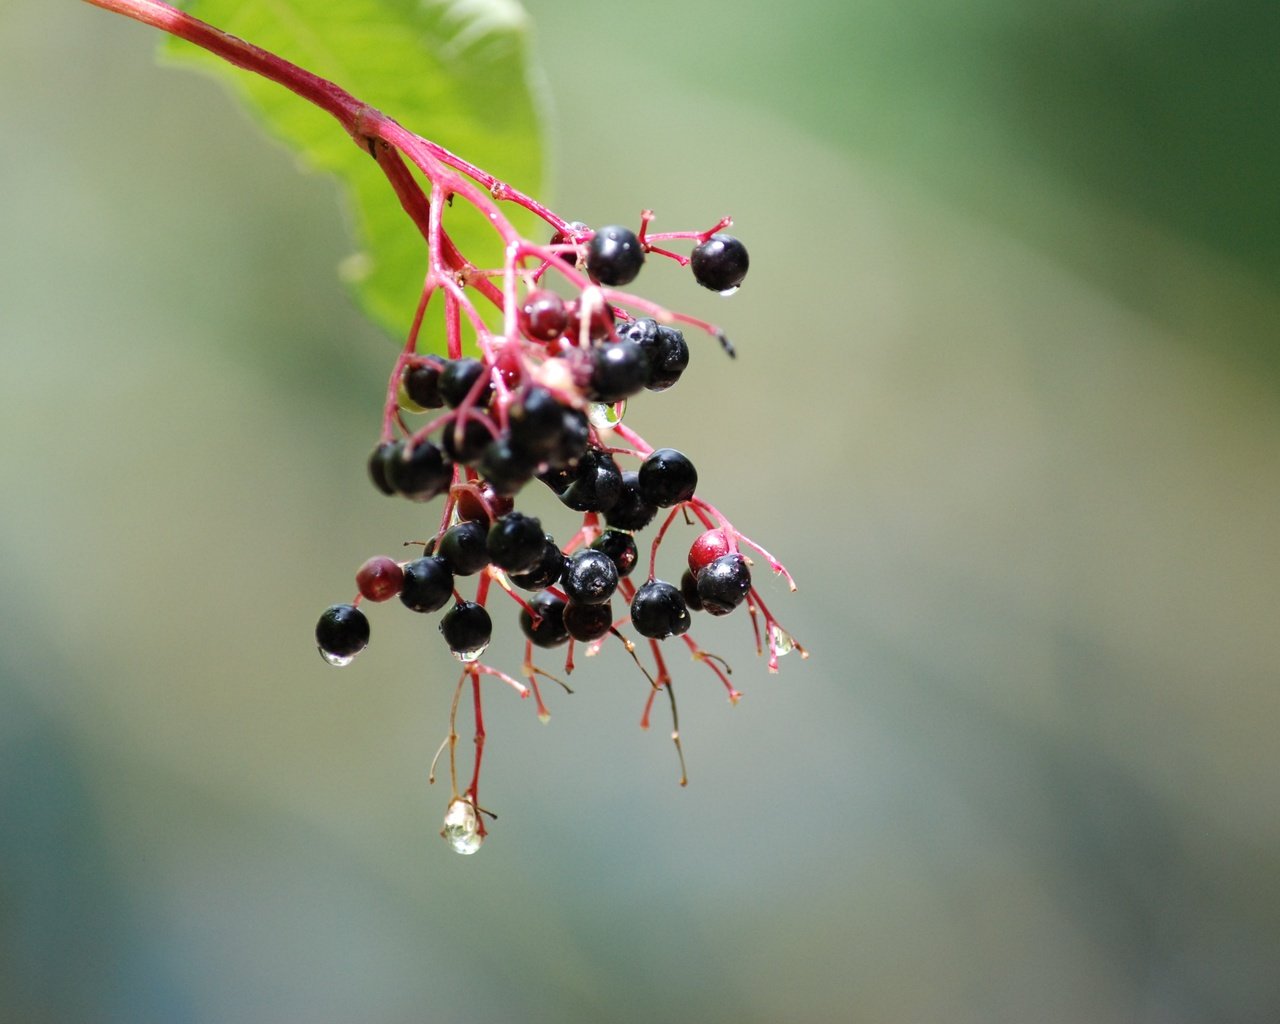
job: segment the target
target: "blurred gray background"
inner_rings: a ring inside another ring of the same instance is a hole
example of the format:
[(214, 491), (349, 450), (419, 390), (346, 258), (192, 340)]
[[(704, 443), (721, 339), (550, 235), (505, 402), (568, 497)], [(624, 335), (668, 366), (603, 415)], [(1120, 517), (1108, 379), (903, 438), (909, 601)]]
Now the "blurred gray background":
[[(1262, 1022), (1280, 1020), (1280, 697), (1280, 344), (1280, 134), (1276, 127), (1280, 9), (1166, 0), (1108, 4), (797, 2), (751, 13), (739, 4), (529, 2), (557, 120), (549, 144), (552, 205), (585, 222), (629, 222), (650, 205), (661, 229), (698, 228), (729, 212), (752, 250), (752, 277), (731, 301), (700, 292), (674, 266), (646, 268), (645, 293), (725, 323), (741, 350), (732, 364), (703, 343), (679, 389), (634, 403), (630, 418), (654, 443), (680, 446), (698, 461), (703, 492), (790, 565), (800, 592), (765, 583), (766, 598), (814, 655), (768, 676), (742, 619), (699, 625), (704, 645), (729, 656), (746, 699), (734, 709), (705, 668), (674, 659), (692, 785), (681, 791), (665, 726), (637, 729), (645, 683), (610, 652), (575, 675), (576, 695), (551, 692), (553, 721), (494, 686), (482, 799), (501, 815), (480, 855), (459, 859), (437, 837), (448, 791), (425, 784), (457, 674), (430, 622), (375, 606), (371, 649), (341, 673), (316, 658), (310, 634), (320, 609), (349, 595), (356, 565), (428, 530), (436, 514), (377, 496), (363, 476), (393, 345), (356, 312), (336, 273), (351, 249), (335, 187), (261, 135), (212, 80), (154, 65), (155, 33), (80, 4), (9, 0), (0, 9), (0, 470), (0, 1019), (6, 1021), (449, 1021)], [(490, 660), (515, 669), (520, 651), (510, 642)]]

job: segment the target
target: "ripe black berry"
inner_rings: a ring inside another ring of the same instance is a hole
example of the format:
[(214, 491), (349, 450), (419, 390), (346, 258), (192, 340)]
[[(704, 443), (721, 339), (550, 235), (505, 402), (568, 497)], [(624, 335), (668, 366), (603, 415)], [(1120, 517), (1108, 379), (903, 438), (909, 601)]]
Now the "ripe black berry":
[(548, 464), (556, 468), (575, 465), (587, 451), (589, 440), (589, 422), (585, 414), (579, 409), (565, 408), (562, 414), (561, 431), (554, 446), (546, 457)]
[(400, 600), (409, 609), (419, 613), (433, 612), (444, 606), (452, 595), (454, 584), (453, 574), (448, 565), (443, 559), (433, 555), (410, 561), (403, 568), (403, 580), (400, 592)]
[(745, 598), (751, 586), (751, 575), (745, 559), (741, 554), (731, 553), (717, 558), (702, 568), (696, 575), (697, 593), (706, 611), (713, 615), (724, 615), (734, 610)]
[(648, 359), (641, 345), (630, 341), (620, 341), (598, 345), (592, 352), (591, 369), (588, 385), (588, 396), (596, 402), (613, 403), (635, 394), (644, 388), (649, 377)]
[(439, 390), (440, 376), (445, 364), (445, 360), (435, 356), (428, 356), (422, 364), (407, 368), (403, 377), (404, 390), (409, 399), (424, 409), (438, 408), (444, 405), (444, 399)]
[(691, 267), (698, 283), (707, 288), (719, 292), (729, 291), (737, 288), (746, 276), (750, 264), (746, 247), (735, 237), (722, 233), (716, 233), (693, 249), (691, 256)]
[(593, 448), (586, 451), (579, 460), (572, 483), (559, 496), (561, 501), (571, 509), (584, 512), (605, 512), (616, 503), (622, 492), (622, 474), (609, 452)]
[(352, 604), (339, 604), (329, 607), (320, 617), (315, 632), (317, 647), (326, 661), (335, 666), (347, 665), (367, 646), (371, 630), (366, 616)]
[(690, 628), (691, 620), (688, 608), (679, 590), (669, 583), (658, 580), (649, 580), (636, 591), (630, 606), (631, 622), (637, 632), (646, 637), (657, 639), (683, 634)]
[(514, 495), (533, 477), (537, 461), (528, 453), (515, 445), (509, 436), (500, 436), (489, 443), (481, 454), (478, 465), (479, 471), (498, 495), (507, 496)]
[(512, 442), (532, 455), (545, 456), (554, 451), (564, 432), (565, 424), (565, 407), (548, 389), (538, 386), (532, 386), (523, 390), (508, 411), (508, 428)]
[(645, 256), (637, 235), (625, 226), (612, 225), (598, 229), (589, 243), (587, 251), (586, 268), (589, 275), (597, 283), (608, 286), (625, 286), (636, 278), (644, 262)]
[(396, 491), (415, 501), (428, 501), (447, 490), (453, 478), (453, 468), (436, 445), (428, 441), (422, 441), (406, 456), (406, 442), (397, 442), (396, 449), (385, 457), (386, 478)]
[(563, 300), (555, 293), (543, 290), (537, 290), (529, 293), (520, 308), (519, 317), (519, 326), (526, 337), (536, 341), (548, 342), (553, 341), (565, 332), (568, 322), (568, 317)]
[(462, 660), (474, 660), (489, 644), (492, 632), (492, 622), (489, 614), (484, 607), (474, 602), (461, 601), (442, 616), (439, 628), (452, 652)]
[[(487, 377), (487, 371), (483, 363), (469, 356), (447, 361), (440, 375), (439, 386), (440, 393), (451, 408), (456, 408), (462, 403), (481, 377)], [(484, 407), (492, 393), (492, 383), (490, 379), (481, 388), (473, 404)]]
[(480, 420), (469, 417), (460, 423), (457, 415), (443, 427), (441, 440), (444, 451), (453, 462), (468, 465), (477, 461), (493, 438), (489, 428)]
[(622, 491), (617, 501), (605, 514), (606, 521), (610, 527), (631, 531), (641, 530), (647, 526), (657, 514), (657, 506), (644, 498), (640, 493), (638, 471), (629, 470), (622, 473)]
[(697, 472), (692, 462), (682, 453), (674, 449), (666, 448), (656, 450), (645, 459), (638, 472), (638, 484), (640, 492), (644, 499), (660, 507), (670, 507), (693, 497), (697, 482)]
[(560, 580), (566, 563), (566, 557), (550, 535), (546, 533), (543, 540), (543, 546), (537, 563), (526, 572), (510, 575), (511, 582), (522, 589), (534, 591), (541, 590), (554, 584)]
[(370, 454), (367, 465), (370, 478), (378, 490), (384, 494), (389, 495), (395, 494), (396, 490), (389, 479), (387, 462), (390, 456), (397, 452), (397, 446), (395, 442), (386, 441), (379, 444)]
[(361, 565), (356, 574), (357, 587), (362, 596), (371, 601), (378, 602), (387, 600), (399, 593), (403, 579), (403, 569), (397, 562), (386, 556), (374, 556)]
[(703, 611), (703, 604), (697, 590), (696, 578), (690, 570), (686, 569), (683, 573), (681, 579), (680, 591), (690, 611)]
[(568, 640), (570, 635), (564, 624), (564, 612), (567, 604), (561, 599), (546, 592), (535, 595), (529, 602), (530, 610), (521, 609), (519, 619), (521, 628), (527, 638), (535, 645), (546, 648), (558, 646)]
[(492, 563), (509, 572), (519, 573), (528, 572), (539, 564), (545, 545), (545, 536), (540, 521), (536, 518), (513, 511), (494, 521), (487, 534), (487, 546)]
[(603, 552), (589, 548), (577, 552), (569, 558), (568, 564), (562, 576), (561, 585), (571, 602), (578, 604), (600, 604), (609, 600), (617, 588), (619, 580), (618, 568), (611, 558)]
[(563, 620), (565, 628), (573, 639), (584, 642), (596, 640), (608, 634), (612, 626), (613, 619), (611, 605), (608, 601), (600, 604), (578, 604), (571, 601), (566, 606), (563, 612)]
[(689, 349), (682, 332), (677, 329), (658, 324), (654, 319), (646, 317), (631, 321), (618, 328), (618, 339), (639, 344), (644, 351), (648, 362), (648, 374), (644, 385), (647, 389), (657, 392), (665, 390), (674, 385), (687, 367), (689, 362)]
[(592, 549), (603, 552), (614, 562), (620, 577), (626, 577), (633, 571), (638, 560), (638, 551), (634, 537), (629, 533), (621, 530), (611, 529), (603, 532), (591, 545)]
[(485, 524), (477, 522), (459, 522), (447, 529), (440, 540), (436, 554), (443, 559), (455, 575), (471, 575), (479, 571), (489, 564), (490, 558), (487, 543), (487, 529)]

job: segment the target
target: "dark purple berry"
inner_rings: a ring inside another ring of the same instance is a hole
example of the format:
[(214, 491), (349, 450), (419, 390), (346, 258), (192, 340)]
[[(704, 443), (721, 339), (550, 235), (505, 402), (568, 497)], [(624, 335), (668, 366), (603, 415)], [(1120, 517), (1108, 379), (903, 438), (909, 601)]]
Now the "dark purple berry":
[(649, 368), (647, 356), (639, 344), (627, 340), (602, 344), (594, 348), (592, 352), (590, 377), (587, 385), (588, 397), (597, 402), (612, 403), (620, 401), (643, 390), (649, 377)]
[(369, 622), (363, 612), (351, 604), (338, 604), (326, 609), (318, 621), (315, 632), (317, 646), (324, 659), (331, 664), (340, 666), (347, 664), (368, 645), (370, 634)]
[(649, 580), (637, 589), (630, 606), (631, 623), (637, 632), (646, 637), (660, 639), (685, 633), (690, 628), (691, 620), (687, 605), (679, 590), (669, 583), (658, 580)]
[(492, 393), (492, 383), (482, 362), (469, 356), (447, 361), (440, 375), (439, 386), (440, 393), (451, 408), (458, 408), (482, 377), (486, 379), (473, 403), (477, 406), (486, 405)]
[(532, 386), (523, 390), (508, 411), (508, 429), (513, 443), (530, 454), (542, 457), (548, 455), (555, 450), (564, 432), (566, 407), (547, 389), (539, 386)]
[(690, 611), (703, 611), (703, 604), (697, 590), (696, 578), (690, 570), (686, 569), (683, 573), (681, 579), (680, 591)]
[(546, 592), (534, 595), (529, 602), (529, 610), (522, 609), (519, 616), (520, 626), (526, 637), (536, 646), (547, 648), (559, 646), (568, 640), (570, 635), (564, 624), (565, 601)]
[(623, 530), (634, 531), (644, 529), (656, 516), (658, 509), (656, 505), (646, 500), (640, 493), (638, 471), (629, 470), (622, 473), (622, 490), (617, 502), (604, 514), (608, 526)]
[(398, 448), (395, 442), (386, 441), (379, 444), (370, 454), (367, 465), (370, 478), (379, 491), (387, 495), (394, 495), (396, 491), (389, 478), (387, 465), (389, 457), (397, 452)]
[(440, 539), (436, 554), (444, 560), (454, 574), (465, 576), (474, 574), (489, 564), (490, 557), (487, 545), (487, 529), (485, 524), (477, 522), (459, 522), (448, 528)]
[(647, 389), (657, 392), (665, 390), (674, 385), (687, 367), (689, 362), (689, 349), (682, 332), (677, 329), (658, 324), (654, 319), (645, 317), (630, 321), (617, 329), (619, 340), (638, 343), (644, 351), (648, 365), (648, 374), (644, 385)]
[(691, 256), (691, 268), (698, 283), (712, 291), (723, 292), (735, 289), (741, 284), (748, 271), (749, 259), (745, 246), (735, 237), (722, 233), (716, 233), (693, 249)]
[(452, 595), (454, 584), (453, 574), (446, 562), (438, 556), (431, 555), (408, 562), (403, 569), (403, 580), (400, 592), (400, 600), (410, 610), (422, 613), (433, 612), (444, 606)]
[(597, 230), (587, 247), (586, 269), (590, 277), (599, 284), (610, 286), (625, 286), (635, 279), (644, 263), (645, 255), (638, 238), (634, 232), (624, 226), (610, 225)]
[(443, 448), (446, 454), (453, 462), (468, 465), (477, 461), (493, 438), (489, 428), (479, 419), (468, 417), (463, 422), (459, 422), (460, 417), (456, 415), (443, 428), (441, 439)]
[(440, 376), (445, 364), (445, 360), (435, 356), (428, 356), (421, 364), (408, 367), (405, 372), (403, 381), (405, 394), (415, 403), (424, 409), (439, 408), (445, 404), (439, 389)]
[(634, 537), (629, 533), (621, 530), (611, 529), (603, 532), (591, 545), (592, 549), (603, 552), (614, 562), (620, 577), (626, 577), (632, 572), (638, 561), (638, 551)]
[(574, 465), (580, 460), (588, 449), (589, 439), (589, 422), (585, 414), (579, 409), (565, 408), (562, 414), (561, 431), (546, 459), (549, 465), (556, 468)]
[(596, 640), (608, 634), (612, 626), (613, 617), (610, 602), (583, 605), (569, 601), (563, 612), (563, 620), (565, 628), (573, 639), (584, 642)]
[(522, 589), (534, 591), (544, 589), (560, 581), (566, 562), (566, 557), (548, 533), (543, 539), (543, 546), (537, 563), (526, 572), (510, 575), (511, 582)]
[(428, 501), (447, 490), (453, 479), (453, 466), (445, 458), (439, 447), (428, 441), (419, 442), (406, 456), (407, 445), (403, 441), (397, 443), (395, 451), (387, 455), (385, 462), (387, 479), (398, 492), (415, 501)]
[(653, 451), (642, 463), (638, 473), (638, 484), (640, 492), (644, 499), (660, 507), (671, 507), (692, 497), (697, 486), (697, 472), (692, 462), (682, 453), (670, 447)]
[(724, 615), (734, 610), (745, 598), (751, 586), (751, 575), (745, 559), (741, 554), (731, 553), (717, 558), (705, 566), (697, 573), (696, 580), (697, 593), (706, 611), (713, 615)]
[(622, 492), (622, 474), (609, 452), (593, 448), (586, 451), (579, 460), (572, 483), (558, 497), (569, 508), (583, 512), (606, 512), (616, 503)]
[(458, 655), (476, 655), (489, 645), (492, 632), (492, 620), (487, 610), (476, 602), (460, 601), (442, 617), (439, 627), (451, 651)]
[(545, 535), (540, 522), (537, 518), (513, 511), (495, 520), (489, 529), (487, 536), (488, 551), (493, 564), (509, 572), (520, 573), (531, 571), (540, 562), (545, 544)]
[(617, 588), (620, 576), (617, 567), (611, 558), (603, 552), (588, 548), (577, 552), (570, 557), (561, 580), (561, 585), (569, 600), (576, 604), (600, 604), (609, 600)]
[(516, 494), (533, 477), (537, 463), (533, 456), (514, 444), (510, 436), (500, 436), (489, 443), (481, 454), (477, 469), (499, 496), (510, 496)]
[(528, 294), (519, 311), (519, 323), (521, 331), (529, 338), (536, 341), (547, 342), (553, 341), (564, 333), (568, 323), (568, 317), (563, 299), (551, 291), (536, 290)]

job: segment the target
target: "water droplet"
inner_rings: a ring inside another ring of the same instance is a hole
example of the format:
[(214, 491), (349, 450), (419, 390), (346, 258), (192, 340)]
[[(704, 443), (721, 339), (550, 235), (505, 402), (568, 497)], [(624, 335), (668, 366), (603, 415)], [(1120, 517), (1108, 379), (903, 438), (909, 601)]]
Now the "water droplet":
[(463, 855), (473, 854), (479, 849), (483, 841), (483, 837), (479, 832), (479, 820), (473, 805), (464, 799), (458, 798), (451, 801), (446, 813), (441, 834), (456, 852)]
[(329, 664), (336, 667), (344, 667), (350, 665), (355, 659), (355, 655), (338, 655), (318, 648), (319, 652), (324, 660)]
[(730, 297), (740, 290), (738, 285), (721, 291), (718, 294), (722, 297)]
[(487, 648), (488, 644), (486, 643), (477, 647), (458, 651), (459, 650), (452, 651), (455, 658), (462, 663), (467, 664), (474, 662), (482, 655)]
[(769, 625), (768, 633), (770, 649), (776, 657), (782, 657), (792, 652), (796, 646), (794, 637), (775, 623)]
[(587, 414), (590, 423), (598, 429), (612, 429), (621, 423), (625, 414), (626, 406), (626, 400), (611, 404), (601, 403), (594, 403), (589, 406)]

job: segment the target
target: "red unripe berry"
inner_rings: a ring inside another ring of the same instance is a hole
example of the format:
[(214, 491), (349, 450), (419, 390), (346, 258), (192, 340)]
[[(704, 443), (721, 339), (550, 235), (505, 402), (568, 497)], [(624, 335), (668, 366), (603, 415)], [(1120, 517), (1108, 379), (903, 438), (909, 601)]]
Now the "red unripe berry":
[(529, 293), (519, 310), (519, 323), (521, 331), (529, 338), (536, 341), (549, 342), (553, 341), (566, 331), (569, 319), (563, 300), (553, 292), (542, 290), (536, 290)]
[(385, 601), (399, 594), (403, 581), (403, 571), (400, 565), (387, 556), (376, 556), (367, 560), (356, 573), (356, 581), (359, 592), (365, 598), (374, 602)]
[(701, 568), (729, 552), (729, 543), (722, 529), (711, 529), (700, 535), (692, 544), (688, 554), (688, 563), (690, 571), (695, 577)]

